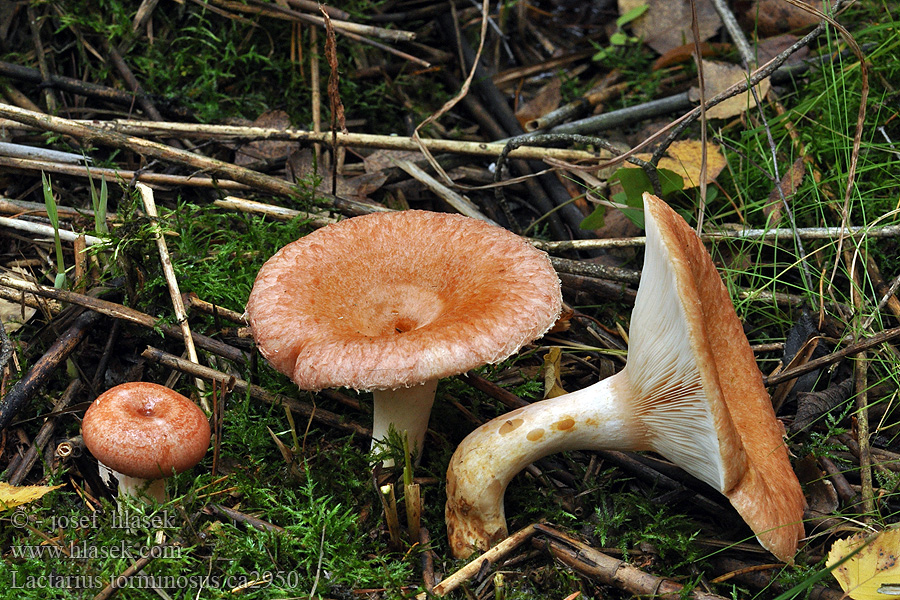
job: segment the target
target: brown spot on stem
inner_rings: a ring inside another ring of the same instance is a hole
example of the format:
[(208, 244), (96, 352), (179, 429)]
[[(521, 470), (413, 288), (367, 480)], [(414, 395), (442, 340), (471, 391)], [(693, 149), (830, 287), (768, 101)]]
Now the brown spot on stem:
[(534, 442), (539, 440), (543, 437), (544, 433), (544, 428), (537, 428), (528, 432), (526, 438), (530, 441)]
[(574, 427), (575, 423), (574, 419), (570, 418), (566, 418), (560, 421), (555, 424), (557, 429), (561, 431), (565, 431), (570, 429)]
[(507, 420), (500, 426), (499, 431), (500, 435), (505, 435), (513, 431), (523, 424), (523, 419), (519, 418), (514, 418), (516, 419)]

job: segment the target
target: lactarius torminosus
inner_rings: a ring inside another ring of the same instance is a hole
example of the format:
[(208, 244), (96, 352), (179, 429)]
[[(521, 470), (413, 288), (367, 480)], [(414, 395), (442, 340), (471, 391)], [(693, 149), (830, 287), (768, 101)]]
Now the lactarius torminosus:
[(805, 499), (788, 459), (783, 427), (776, 418), (760, 372), (725, 287), (702, 243), (685, 221), (658, 198), (645, 193), (646, 246), (643, 271), (631, 319), (627, 366), (620, 372), (585, 389), (524, 407), (489, 421), (466, 437), (454, 454), (448, 468), (446, 517), (451, 548), (456, 557), (465, 557), (475, 549), (484, 550), (507, 535), (503, 500), (506, 487), (517, 472), (541, 457), (561, 451), (578, 449), (653, 450), (724, 494), (755, 533), (760, 543), (782, 561), (790, 561), (804, 532), (802, 521)]
[(411, 450), (421, 451), (438, 379), (505, 359), (550, 328), (561, 310), (560, 284), (547, 256), (518, 236), (502, 228), (460, 215), (420, 211), (377, 213), (348, 219), (314, 232), (282, 248), (260, 269), (246, 308), (256, 345), (274, 368), (292, 378), (300, 388), (310, 390), (340, 387), (374, 391), (373, 444), (385, 440), (390, 426), (407, 434)]
[(195, 466), (205, 455), (211, 439), (211, 430), (207, 419), (202, 410), (189, 399), (165, 386), (147, 382), (130, 382), (113, 387), (97, 397), (87, 410), (82, 421), (82, 432), (85, 445), (104, 468), (110, 469), (118, 481), (119, 496), (145, 496), (159, 502), (166, 501), (165, 479)]

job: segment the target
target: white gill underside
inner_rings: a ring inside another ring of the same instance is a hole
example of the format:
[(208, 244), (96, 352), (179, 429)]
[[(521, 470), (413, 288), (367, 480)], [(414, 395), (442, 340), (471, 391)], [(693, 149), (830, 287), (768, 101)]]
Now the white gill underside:
[(722, 491), (724, 487), (722, 456), (714, 422), (703, 388), (695, 356), (690, 347), (690, 335), (684, 307), (677, 291), (675, 275), (654, 221), (648, 217), (646, 254), (641, 280), (632, 314), (627, 367), (626, 371), (633, 388), (640, 417), (650, 433), (649, 438), (654, 450), (696, 477)]

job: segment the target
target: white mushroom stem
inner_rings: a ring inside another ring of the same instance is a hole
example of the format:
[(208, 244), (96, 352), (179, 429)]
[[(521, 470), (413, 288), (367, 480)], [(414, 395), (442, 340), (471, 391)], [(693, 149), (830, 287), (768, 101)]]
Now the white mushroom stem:
[(456, 450), (448, 468), (446, 517), (450, 547), (457, 558), (464, 558), (475, 549), (485, 549), (507, 535), (503, 504), (504, 493), (512, 477), (527, 464), (556, 451), (578, 449), (653, 450), (724, 494), (756, 534), (760, 542), (781, 560), (790, 561), (804, 532), (802, 521), (805, 500), (783, 441), (784, 429), (776, 418), (753, 355), (725, 287), (708, 253), (688, 224), (660, 199), (644, 194), (647, 241), (644, 266), (631, 321), (628, 364), (621, 372), (584, 390), (533, 404), (495, 419), (473, 431)]
[(507, 530), (503, 499), (507, 486), (515, 475), (528, 465), (549, 454), (576, 449), (599, 449), (642, 450), (648, 448), (644, 427), (629, 414), (630, 392), (626, 372), (622, 372), (582, 390), (520, 408), (493, 420), (476, 430), (463, 441), (454, 454), (447, 476), (447, 492), (446, 521), (453, 554), (459, 558), (467, 557), (474, 549), (484, 550), (507, 536)]
[[(407, 435), (410, 451), (420, 457), (432, 407), (435, 396), (438, 380), (434, 379), (419, 385), (391, 390), (374, 390), (373, 395), (373, 426), (372, 445), (373, 449), (386, 440), (391, 427), (401, 435)], [(382, 462), (385, 467), (393, 466), (393, 461), (389, 459)]]
[(101, 480), (108, 485), (111, 485), (110, 478), (115, 478), (118, 483), (118, 495), (120, 499), (126, 496), (138, 498), (151, 499), (159, 503), (165, 503), (168, 499), (165, 483), (165, 479), (153, 479), (149, 480), (130, 476), (120, 473), (98, 461), (98, 464)]

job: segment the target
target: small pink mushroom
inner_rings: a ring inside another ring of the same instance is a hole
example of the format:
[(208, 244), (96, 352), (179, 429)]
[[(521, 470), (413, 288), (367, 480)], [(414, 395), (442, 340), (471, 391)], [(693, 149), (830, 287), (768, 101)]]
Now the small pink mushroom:
[(85, 413), (82, 423), (82, 433), (85, 445), (101, 464), (112, 471), (119, 483), (119, 495), (146, 496), (162, 503), (166, 498), (164, 480), (176, 473), (182, 472), (196, 465), (204, 456), (210, 443), (211, 433), (208, 421), (202, 410), (186, 397), (164, 386), (147, 382), (132, 382), (115, 386), (97, 397)]

